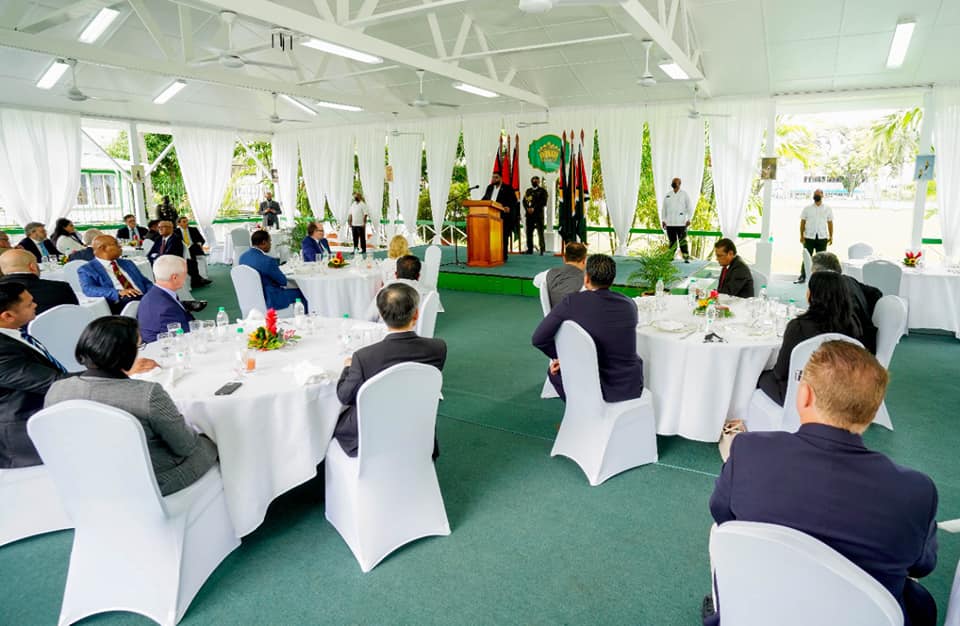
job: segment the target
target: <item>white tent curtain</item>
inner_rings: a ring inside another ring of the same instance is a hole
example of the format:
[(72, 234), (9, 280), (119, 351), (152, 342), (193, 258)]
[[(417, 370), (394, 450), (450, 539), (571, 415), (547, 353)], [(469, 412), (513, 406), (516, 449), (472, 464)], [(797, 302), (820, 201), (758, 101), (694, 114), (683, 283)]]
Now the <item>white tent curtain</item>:
[(734, 238), (738, 235), (745, 214), (753, 180), (758, 172), (762, 135), (770, 102), (765, 100), (747, 100), (743, 101), (716, 101), (704, 107), (712, 113), (728, 117), (710, 117), (710, 138), (712, 170), (721, 231), (725, 237)]
[(388, 140), (389, 146), (389, 158), (394, 174), (394, 197), (392, 201), (399, 204), (399, 211), (409, 240), (414, 243), (417, 230), (416, 225), (420, 187), (423, 138), (419, 125), (404, 126), (397, 129), (400, 134), (396, 136), (390, 135)]
[(300, 139), (300, 152), (304, 179), (314, 215), (319, 217), (323, 215), (324, 199), (326, 201), (335, 219), (343, 230), (352, 198), (353, 182), (353, 160), (355, 152), (354, 128), (346, 128), (324, 129), (301, 134)]
[(626, 254), (626, 247), (636, 210), (640, 184), (642, 153), (642, 140), (644, 117), (644, 111), (635, 107), (608, 109), (597, 117), (598, 136), (603, 168), (603, 177), (607, 208), (617, 239), (617, 254)]
[(375, 126), (365, 126), (357, 128), (357, 150), (360, 178), (365, 198), (372, 221), (375, 225), (376, 230), (380, 232), (381, 226), (385, 172), (385, 162), (384, 157), (386, 145), (386, 132), (383, 127)]
[(670, 187), (673, 177), (681, 178), (681, 187), (690, 197), (692, 208), (695, 208), (700, 196), (704, 169), (705, 147), (705, 133), (702, 119), (688, 119), (686, 105), (655, 105), (648, 107), (648, 123), (650, 131), (652, 166), (655, 192), (661, 221), (663, 221), (663, 200)]
[(44, 222), (51, 230), (56, 219), (66, 216), (76, 203), (81, 173), (81, 145), (79, 116), (7, 109), (0, 109), (0, 194), (8, 217), (23, 225), (32, 221)]
[(184, 184), (194, 216), (204, 232), (212, 232), (212, 225), (222, 204), (226, 190), (230, 180), (236, 137), (236, 131), (202, 128), (173, 126), (173, 138), (177, 155), (184, 180)]
[(471, 187), (479, 186), (470, 193), (473, 199), (480, 199), (490, 181), (494, 159), (496, 155), (502, 124), (501, 117), (497, 115), (480, 115), (465, 117), (462, 123), (464, 139), (464, 148), (468, 179)]
[(945, 256), (954, 261), (960, 253), (960, 88), (952, 87), (934, 87), (934, 105), (935, 113), (933, 129), (933, 139), (936, 152), (935, 171), (937, 190), (937, 202), (940, 216), (942, 237)]
[(454, 118), (436, 118), (424, 123), (425, 134), (424, 141), (426, 150), (427, 172), (432, 217), (434, 226), (433, 244), (440, 244), (443, 221), (445, 216), (453, 168), (459, 136), (460, 122)]
[(275, 186), (276, 194), (276, 199), (280, 204), (282, 211), (281, 216), (281, 223), (286, 227), (292, 227), (298, 214), (297, 204), (298, 168), (299, 162), (298, 139), (296, 134), (283, 133), (285, 134), (275, 134), (272, 139), (272, 161), (278, 175), (278, 181)]

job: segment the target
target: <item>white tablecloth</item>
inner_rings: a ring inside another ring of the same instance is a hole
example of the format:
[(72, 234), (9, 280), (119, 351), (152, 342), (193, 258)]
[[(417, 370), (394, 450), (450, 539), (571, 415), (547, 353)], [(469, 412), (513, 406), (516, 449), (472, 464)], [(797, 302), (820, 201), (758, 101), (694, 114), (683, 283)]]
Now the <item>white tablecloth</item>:
[(658, 435), (677, 435), (698, 441), (715, 442), (719, 440), (724, 422), (728, 419), (743, 418), (761, 372), (775, 363), (781, 341), (776, 335), (754, 336), (748, 334), (749, 315), (742, 301), (730, 304), (735, 317), (721, 321), (721, 326), (716, 332), (728, 342), (703, 344), (704, 332), (697, 331), (687, 336), (688, 332), (704, 321), (702, 317), (692, 315), (686, 296), (667, 296), (668, 310), (658, 317), (685, 323), (689, 328), (679, 333), (666, 332), (651, 326), (641, 326), (637, 332), (637, 350), (644, 363), (644, 384), (652, 393)]
[[(908, 329), (937, 329), (950, 331), (960, 338), (960, 274), (949, 272), (946, 268), (939, 266), (924, 266), (920, 268), (909, 268), (904, 266), (901, 281), (899, 295), (908, 301)], [(842, 263), (844, 273), (862, 282), (862, 268), (867, 260), (849, 260)]]
[(382, 284), (382, 279), (379, 269), (374, 265), (370, 270), (352, 265), (341, 269), (331, 269), (318, 264), (305, 264), (286, 274), (303, 292), (311, 313), (316, 312), (325, 317), (341, 317), (346, 314), (355, 319), (363, 319), (371, 302)]
[[(340, 407), (336, 394), (336, 382), (345, 360), (337, 336), (342, 320), (325, 320), (322, 334), (309, 335), (296, 345), (275, 351), (258, 353), (256, 372), (238, 379), (234, 369), (240, 347), (236, 342), (209, 344), (210, 352), (191, 356), (190, 369), (172, 386), (164, 385), (187, 420), (217, 443), (227, 507), (238, 536), (249, 534), (262, 523), (269, 505), (277, 496), (315, 476), (332, 438)], [(305, 360), (329, 372), (331, 383), (301, 386), (294, 380), (293, 369)], [(215, 396), (215, 391), (231, 380), (241, 380), (243, 385), (230, 396)], [(374, 323), (350, 321), (350, 327), (357, 330), (379, 328)], [(159, 343), (148, 344), (145, 355), (155, 359), (160, 353)], [(379, 333), (369, 339), (379, 339)]]

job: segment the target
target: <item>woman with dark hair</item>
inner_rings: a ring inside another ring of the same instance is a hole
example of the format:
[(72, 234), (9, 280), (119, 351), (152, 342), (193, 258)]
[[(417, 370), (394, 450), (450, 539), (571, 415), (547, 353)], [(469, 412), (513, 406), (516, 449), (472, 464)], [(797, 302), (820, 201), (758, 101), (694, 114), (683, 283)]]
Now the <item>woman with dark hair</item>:
[(758, 388), (779, 405), (783, 406), (789, 379), (789, 363), (793, 348), (803, 341), (824, 333), (840, 333), (858, 340), (862, 339), (862, 332), (853, 310), (848, 289), (841, 274), (827, 271), (814, 272), (809, 278), (807, 295), (808, 311), (787, 323), (777, 361), (773, 369), (762, 372), (758, 382)]
[(64, 255), (68, 255), (85, 247), (71, 220), (65, 218), (61, 218), (56, 221), (55, 229), (53, 233), (51, 239), (57, 249), (61, 251)]
[(119, 316), (108, 316), (94, 320), (82, 332), (75, 351), (76, 359), (87, 369), (77, 376), (65, 379), (51, 386), (46, 396), (45, 406), (76, 399), (95, 401), (126, 411), (138, 419), (142, 425), (155, 475), (161, 494), (165, 496), (185, 488), (199, 479), (216, 464), (218, 456), (215, 444), (204, 435), (199, 434), (188, 425), (170, 397), (160, 384), (128, 378), (128, 374), (146, 370), (156, 364), (146, 359), (136, 359), (140, 340), (136, 319)]

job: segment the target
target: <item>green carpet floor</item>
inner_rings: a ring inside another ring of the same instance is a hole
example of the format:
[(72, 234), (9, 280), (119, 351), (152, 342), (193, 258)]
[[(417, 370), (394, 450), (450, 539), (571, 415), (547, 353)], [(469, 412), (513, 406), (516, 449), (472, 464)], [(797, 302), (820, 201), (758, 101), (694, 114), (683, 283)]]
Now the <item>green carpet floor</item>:
[[(715, 445), (659, 437), (660, 463), (626, 472), (593, 489), (572, 461), (548, 456), (563, 409), (559, 401), (538, 399), (547, 360), (529, 345), (530, 332), (541, 317), (537, 299), (450, 291), (442, 294), (446, 312), (439, 317), (436, 333), (450, 344), (438, 428), (442, 452), (437, 469), (452, 531), (449, 537), (428, 538), (402, 548), (365, 576), (339, 536), (324, 519), (318, 480), (311, 481), (275, 500), (264, 523), (216, 571), (196, 597), (182, 624), (597, 624), (692, 625), (698, 623), (700, 601), (709, 588), (707, 537), (711, 521), (707, 504), (720, 463)], [(956, 406), (959, 342), (943, 336), (916, 335), (903, 340), (894, 358), (888, 404), (897, 431), (871, 427), (866, 443), (932, 476), (940, 492), (940, 519), (960, 518), (960, 482), (952, 408)], [(55, 624), (59, 608), (73, 533), (68, 531), (24, 540), (0, 549), (0, 624)], [(960, 536), (940, 533), (940, 566), (924, 582), (938, 600), (942, 617), (960, 552)], [(195, 294), (236, 310), (224, 269), (214, 269), (215, 284)], [(145, 624), (147, 620), (124, 612), (97, 616), (84, 623)]]

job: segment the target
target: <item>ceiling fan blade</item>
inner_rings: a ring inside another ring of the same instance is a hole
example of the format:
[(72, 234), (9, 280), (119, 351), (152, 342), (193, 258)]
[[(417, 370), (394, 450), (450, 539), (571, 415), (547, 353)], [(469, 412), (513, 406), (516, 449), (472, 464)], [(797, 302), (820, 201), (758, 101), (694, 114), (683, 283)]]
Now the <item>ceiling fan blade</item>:
[(266, 50), (271, 49), (271, 45), (267, 44), (258, 45), (250, 47), (243, 49), (230, 51), (230, 53), (238, 56), (242, 56)]
[(202, 65), (206, 64), (219, 62), (220, 55), (216, 55), (197, 59), (190, 61), (190, 65)]
[(306, 120), (288, 119), (283, 118), (279, 121), (286, 123), (284, 122), (301, 123), (310, 123), (310, 122)]
[(95, 100), (103, 102), (122, 103), (128, 103), (131, 101), (123, 99), (119, 99), (103, 98), (95, 96), (88, 96), (88, 99)]
[(452, 108), (458, 108), (461, 106), (458, 104), (447, 103), (439, 102), (435, 102), (431, 101), (428, 106), (434, 106)]
[(292, 71), (296, 69), (292, 66), (274, 63), (257, 61), (243, 59), (244, 65), (256, 66), (277, 69), (289, 70)]

